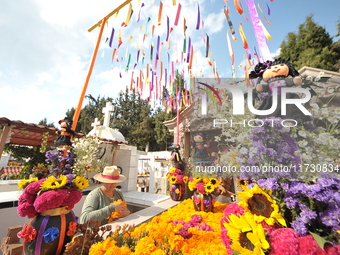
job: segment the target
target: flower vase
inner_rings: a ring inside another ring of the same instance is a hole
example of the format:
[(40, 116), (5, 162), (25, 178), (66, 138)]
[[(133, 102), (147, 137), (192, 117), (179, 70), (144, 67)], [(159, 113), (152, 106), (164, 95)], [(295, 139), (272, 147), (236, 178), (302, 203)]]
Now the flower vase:
[(194, 192), (193, 197), (193, 202), (194, 208), (196, 211), (213, 212), (214, 201), (212, 195), (210, 194), (202, 194), (198, 192)]
[[(34, 218), (31, 221), (28, 225), (24, 226), (21, 235), (24, 240), (24, 247), (25, 255), (62, 255), (65, 249), (65, 245), (71, 241), (71, 239), (75, 232), (76, 222), (75, 224), (76, 219), (73, 212), (65, 209), (65, 207), (58, 208), (54, 208), (39, 214)], [(34, 236), (31, 232), (35, 232)]]
[(183, 185), (181, 184), (170, 184), (170, 190), (169, 188), (170, 194), (170, 198), (174, 201), (181, 201), (184, 189)]

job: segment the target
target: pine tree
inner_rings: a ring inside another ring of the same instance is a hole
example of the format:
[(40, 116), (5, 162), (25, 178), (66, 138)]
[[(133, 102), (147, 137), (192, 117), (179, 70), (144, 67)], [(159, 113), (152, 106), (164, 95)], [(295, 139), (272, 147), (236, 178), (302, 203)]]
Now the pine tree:
[(332, 46), (333, 44), (332, 38), (329, 34), (324, 27), (316, 24), (313, 19), (313, 15), (307, 17), (305, 23), (299, 25), (298, 29), (298, 33), (290, 33), (286, 36), (286, 40), (281, 43), (281, 52), (279, 56), (286, 59), (290, 58), (296, 69), (300, 69), (304, 66), (314, 67), (329, 70), (335, 71), (336, 69), (335, 65), (339, 57), (339, 53), (336, 52)]

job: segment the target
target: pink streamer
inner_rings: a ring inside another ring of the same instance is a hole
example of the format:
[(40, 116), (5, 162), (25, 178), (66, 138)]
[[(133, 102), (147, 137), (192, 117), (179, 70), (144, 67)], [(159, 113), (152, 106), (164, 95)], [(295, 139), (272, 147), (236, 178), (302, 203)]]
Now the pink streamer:
[(256, 10), (256, 7), (253, 0), (246, 0), (247, 5), (250, 16), (252, 22), (253, 28), (258, 46), (260, 51), (261, 56), (264, 61), (272, 59), (270, 53), (268, 46), (266, 42), (266, 38), (263, 31), (260, 19), (259, 20), (258, 14)]
[(181, 10), (181, 5), (179, 2), (177, 12), (174, 25), (177, 26), (178, 24), (180, 14)]

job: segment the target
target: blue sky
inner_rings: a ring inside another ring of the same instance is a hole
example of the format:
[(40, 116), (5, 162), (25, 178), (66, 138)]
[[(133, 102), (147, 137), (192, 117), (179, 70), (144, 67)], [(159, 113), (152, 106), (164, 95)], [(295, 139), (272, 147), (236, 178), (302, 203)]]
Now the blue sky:
[[(35, 124), (46, 117), (48, 121), (57, 124), (58, 120), (64, 117), (66, 110), (76, 106), (84, 83), (97, 35), (98, 29), (90, 33), (86, 30), (124, 1), (103, 0), (99, 1), (81, 0), (63, 0), (55, 1), (33, 0), (29, 1), (21, 0), (5, 0), (0, 2), (0, 116)], [(112, 50), (104, 40), (109, 37), (113, 26), (116, 30), (115, 41), (121, 23), (126, 20), (128, 7), (124, 8), (115, 19), (111, 18), (105, 28), (103, 39), (87, 92), (95, 97), (100, 96), (116, 97), (119, 91), (130, 83), (131, 71), (136, 60), (137, 46), (148, 24), (149, 35), (143, 44), (146, 54), (144, 64), (149, 60), (150, 43), (157, 44), (157, 35), (163, 42), (166, 35), (166, 16), (168, 15), (171, 25), (174, 29), (170, 36), (171, 48), (168, 52), (174, 60), (183, 45), (183, 16), (187, 21), (187, 38), (191, 37), (195, 52), (193, 62), (193, 72), (196, 76), (201, 72), (206, 77), (210, 77), (212, 72), (205, 55), (205, 45), (202, 39), (202, 30), (196, 30), (197, 4), (199, 3), (201, 18), (205, 24), (204, 33), (209, 35), (210, 43), (211, 61), (215, 60), (220, 77), (231, 77), (231, 62), (227, 47), (226, 30), (229, 28), (222, 10), (226, 4), (223, 0), (175, 1), (182, 4), (181, 18), (177, 27), (173, 26), (177, 9), (172, 0), (162, 0), (164, 6), (161, 25), (157, 26), (159, 0), (147, 1), (141, 11), (141, 19), (137, 24), (136, 20), (140, 6), (143, 1), (132, 0), (134, 12), (129, 25), (122, 29), (123, 44), (119, 49), (120, 63), (111, 61)], [(270, 51), (273, 55), (279, 51), (279, 47), (288, 32), (297, 32), (298, 26), (305, 21), (306, 16), (313, 14), (315, 23), (325, 27), (331, 36), (337, 34), (336, 25), (339, 19), (339, 0), (317, 1), (271, 0), (255, 0), (255, 4), (259, 3), (272, 25), (265, 24), (262, 13), (258, 13), (273, 39), (267, 42)], [(235, 63), (236, 67), (242, 63), (245, 53), (238, 30), (241, 21), (252, 53), (256, 45), (254, 33), (250, 22), (236, 12), (233, 0), (229, 0), (230, 17), (235, 27), (237, 41), (232, 43), (235, 55)], [(131, 63), (128, 72), (124, 72), (129, 52), (131, 56)], [(244, 14), (249, 18), (245, 0), (240, 0), (244, 10)], [(244, 74), (242, 68), (237, 68), (237, 76), (241, 78)], [(154, 37), (151, 36), (151, 24), (156, 24)], [(166, 46), (163, 45), (162, 56), (166, 59), (167, 53)], [(134, 72), (144, 67), (140, 60)], [(267, 14), (266, 3), (270, 6), (271, 14)], [(177, 64), (176, 67), (181, 69), (185, 65)], [(152, 21), (146, 23), (149, 16)], [(128, 43), (130, 35), (132, 40)], [(121, 79), (119, 73), (123, 74)]]

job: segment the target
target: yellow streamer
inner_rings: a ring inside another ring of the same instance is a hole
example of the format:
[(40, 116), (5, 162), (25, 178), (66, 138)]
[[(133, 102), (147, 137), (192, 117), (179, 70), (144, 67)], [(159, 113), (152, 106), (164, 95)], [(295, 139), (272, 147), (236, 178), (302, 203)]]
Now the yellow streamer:
[(174, 5), (176, 5), (176, 0), (173, 0), (172, 3)]
[(272, 40), (272, 37), (269, 33), (264, 25), (260, 19), (260, 22), (265, 36), (267, 39), (268, 40)]
[(129, 7), (128, 14), (127, 15), (125, 25), (126, 23), (126, 26), (129, 24), (131, 16), (132, 10), (132, 5), (130, 2)]

